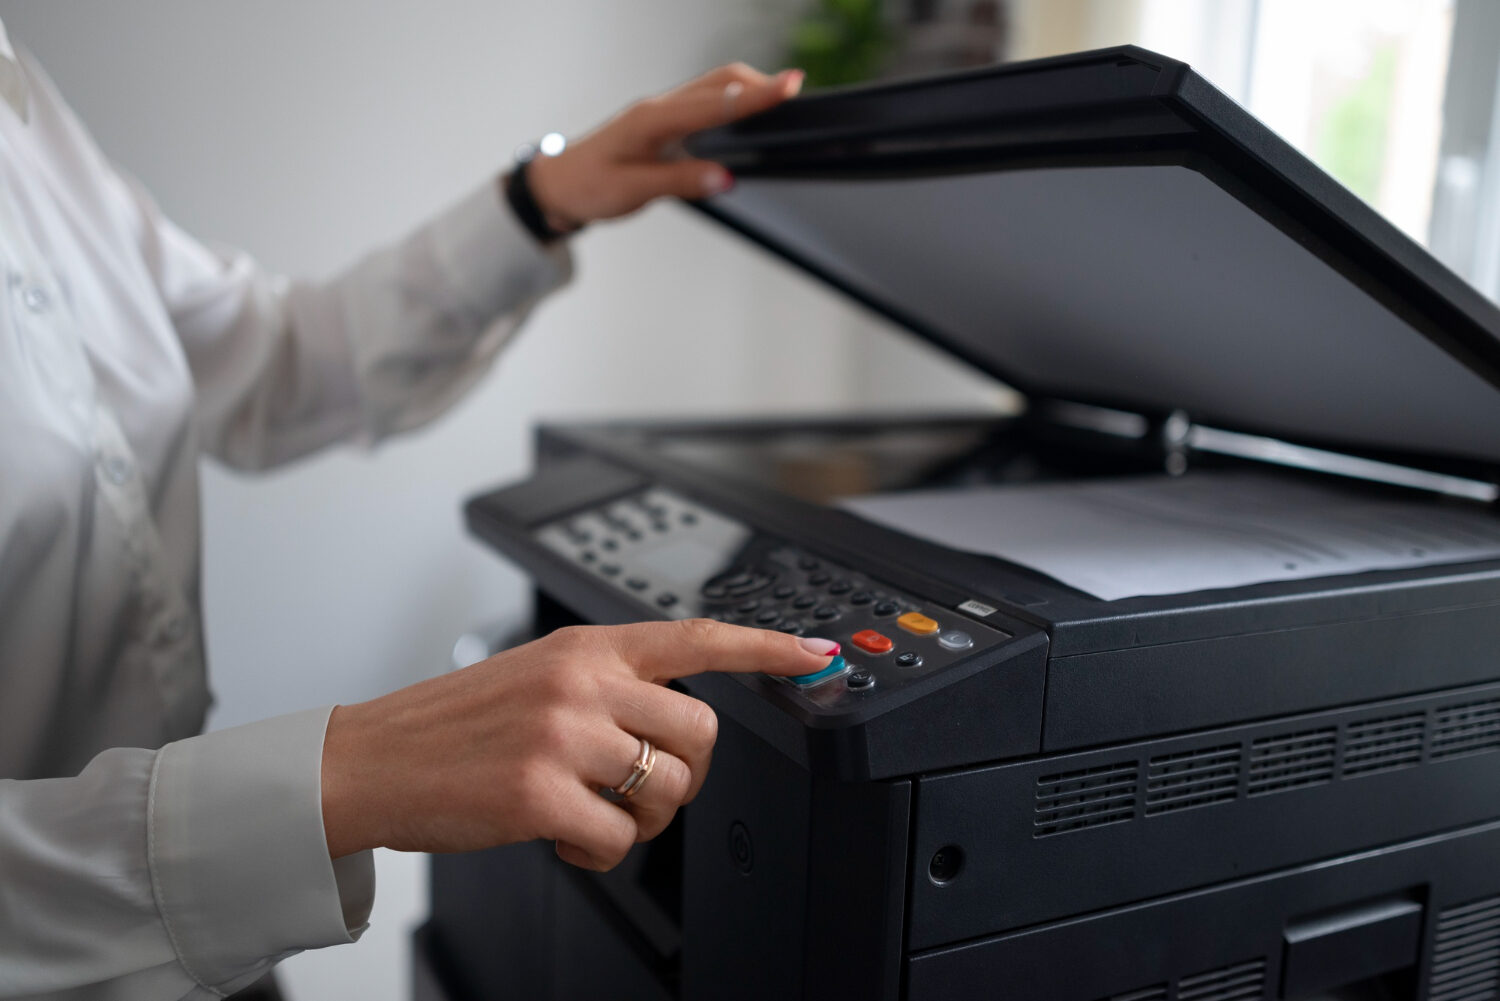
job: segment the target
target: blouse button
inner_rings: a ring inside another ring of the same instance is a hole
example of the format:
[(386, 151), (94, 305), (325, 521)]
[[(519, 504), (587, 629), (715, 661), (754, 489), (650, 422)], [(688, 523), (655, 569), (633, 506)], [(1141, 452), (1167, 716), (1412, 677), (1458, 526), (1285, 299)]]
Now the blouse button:
[(49, 311), (51, 304), (51, 297), (45, 288), (38, 285), (30, 285), (25, 288), (21, 297), (26, 308), (35, 314), (43, 314)]
[(116, 485), (122, 485), (129, 480), (132, 470), (131, 463), (126, 459), (117, 455), (108, 455), (103, 462), (103, 470), (106, 477), (110, 482)]
[(159, 638), (162, 643), (171, 644), (179, 641), (188, 633), (187, 620), (182, 615), (174, 615), (164, 623), (159, 632)]

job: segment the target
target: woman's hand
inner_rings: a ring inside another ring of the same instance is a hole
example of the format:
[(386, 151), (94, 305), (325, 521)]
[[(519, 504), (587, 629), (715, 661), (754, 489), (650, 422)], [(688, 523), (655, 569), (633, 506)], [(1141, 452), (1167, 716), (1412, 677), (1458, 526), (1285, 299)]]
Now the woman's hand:
[[(472, 666), (365, 703), (334, 709), (325, 738), (322, 778), (324, 824), (330, 853), (335, 858), (371, 847), (433, 852), (465, 851), (540, 838), (555, 840), (560, 858), (581, 867), (604, 870), (618, 864), (633, 844), (657, 836), (703, 783), (718, 730), (715, 714), (706, 704), (664, 686), (671, 679), (711, 670), (793, 675), (819, 671), (839, 649), (837, 643), (699, 620), (565, 629)], [(599, 794), (630, 777), (642, 737), (658, 748), (657, 764), (632, 798), (615, 803)]]
[(681, 140), (692, 133), (768, 109), (799, 93), (804, 74), (792, 69), (770, 77), (742, 64), (732, 64), (715, 70), (662, 95), (637, 102), (554, 157), (537, 157), (528, 168), (527, 179), (540, 209), (553, 229), (564, 233), (590, 222), (629, 214), (662, 195), (696, 199), (727, 191), (734, 181), (726, 168), (708, 161), (671, 158)]

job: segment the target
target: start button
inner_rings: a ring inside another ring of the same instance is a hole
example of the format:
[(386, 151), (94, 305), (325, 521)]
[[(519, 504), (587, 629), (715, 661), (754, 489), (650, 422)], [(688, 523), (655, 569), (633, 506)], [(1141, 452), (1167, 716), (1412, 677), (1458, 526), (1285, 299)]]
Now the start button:
[(939, 623), (931, 618), (919, 612), (909, 612), (900, 616), (897, 620), (897, 624), (903, 629), (913, 634), (925, 636), (937, 633), (940, 628)]

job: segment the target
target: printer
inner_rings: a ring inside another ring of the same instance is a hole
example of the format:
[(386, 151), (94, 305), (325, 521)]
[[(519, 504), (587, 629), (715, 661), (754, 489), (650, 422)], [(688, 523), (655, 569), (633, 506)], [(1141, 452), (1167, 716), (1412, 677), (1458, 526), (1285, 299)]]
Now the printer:
[(572, 870), (538, 844), (433, 859), (431, 920), (416, 933), (419, 996), (435, 998), (856, 999), (1059, 1001), (1235, 1001), (1239, 999), (1475, 1001), (1500, 994), (1500, 311), (1183, 63), (1131, 47), (813, 94), (746, 121), (694, 136), (689, 150), (732, 167), (737, 189), (700, 206), (705, 216), (1025, 395), (1024, 413), (895, 417), (878, 412), (812, 420), (630, 422), (541, 426), (532, 476), (469, 501), (468, 526), (536, 580), (536, 628), (697, 616), (841, 640), (846, 657), (829, 674), (796, 679), (704, 673), (680, 684), (717, 710), (721, 733), (708, 783), (667, 832), (606, 875)]

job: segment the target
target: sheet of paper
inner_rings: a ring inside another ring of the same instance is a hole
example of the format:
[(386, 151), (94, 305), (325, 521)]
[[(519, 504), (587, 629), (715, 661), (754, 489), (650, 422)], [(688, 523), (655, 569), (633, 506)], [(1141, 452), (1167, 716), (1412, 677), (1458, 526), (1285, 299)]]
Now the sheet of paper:
[(869, 520), (952, 548), (1004, 558), (1104, 600), (1143, 595), (1170, 594), (1380, 569), (1395, 569), (1500, 557), (1500, 515), (1476, 505), (1399, 499), (1354, 489), (1316, 485), (1273, 473), (1200, 471), (1178, 478), (1155, 476), (1003, 487), (967, 487), (863, 496), (842, 501), (843, 507)]

